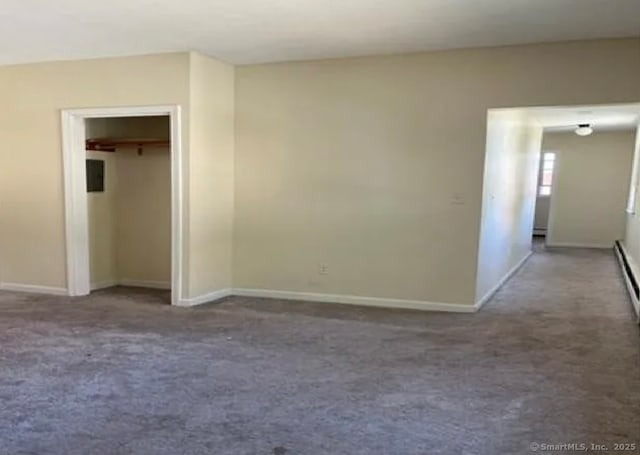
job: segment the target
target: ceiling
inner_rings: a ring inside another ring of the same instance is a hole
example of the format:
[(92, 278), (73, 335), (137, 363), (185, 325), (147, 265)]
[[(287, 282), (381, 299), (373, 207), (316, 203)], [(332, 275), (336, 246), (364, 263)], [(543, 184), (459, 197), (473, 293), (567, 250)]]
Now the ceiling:
[(81, 0), (1, 0), (0, 5), (0, 64), (195, 50), (231, 63), (237, 64), (411, 52), (415, 51), (601, 38), (640, 36), (640, 0), (271, 0), (117, 0), (103, 1)]
[(571, 131), (575, 129), (576, 125), (584, 123), (589, 124), (597, 131), (635, 129), (640, 123), (640, 103), (636, 104), (601, 105), (593, 106), (549, 107), (523, 109), (526, 113), (527, 118), (531, 119), (548, 131)]

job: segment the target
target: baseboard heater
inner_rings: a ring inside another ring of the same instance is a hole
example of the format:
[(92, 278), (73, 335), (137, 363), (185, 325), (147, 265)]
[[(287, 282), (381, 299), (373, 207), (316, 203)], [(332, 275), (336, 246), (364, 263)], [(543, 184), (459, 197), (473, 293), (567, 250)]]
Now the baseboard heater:
[(624, 277), (632, 302), (635, 311), (638, 323), (640, 323), (640, 289), (638, 285), (638, 282), (629, 263), (627, 256), (624, 249), (619, 241), (615, 241), (615, 250), (621, 266)]

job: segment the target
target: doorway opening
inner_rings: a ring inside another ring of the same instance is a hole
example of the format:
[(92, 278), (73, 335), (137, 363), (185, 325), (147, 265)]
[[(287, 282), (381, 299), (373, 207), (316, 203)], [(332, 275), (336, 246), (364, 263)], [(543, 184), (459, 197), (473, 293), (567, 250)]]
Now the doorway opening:
[[(637, 218), (638, 166), (640, 151), (640, 103), (625, 104), (507, 108), (488, 110), (484, 179), (478, 255), (478, 276), (476, 286), (476, 308), (490, 299), (494, 292), (520, 268), (533, 253), (550, 248), (570, 248), (613, 249), (616, 244), (633, 251), (640, 249), (640, 223)], [(544, 242), (535, 235), (544, 235)]]
[(627, 209), (630, 197), (631, 178), (633, 174), (634, 144), (640, 116), (640, 103), (627, 104), (529, 108), (525, 110), (530, 120), (543, 128), (533, 226), (533, 246), (611, 249), (616, 241), (622, 240), (626, 234), (629, 218)]
[(70, 295), (78, 296), (87, 295), (93, 290), (119, 285), (171, 290), (171, 304), (178, 305), (182, 297), (182, 229), (180, 121), (180, 112), (178, 106), (159, 106), (66, 110), (62, 112), (65, 188), (67, 255), (67, 284)]

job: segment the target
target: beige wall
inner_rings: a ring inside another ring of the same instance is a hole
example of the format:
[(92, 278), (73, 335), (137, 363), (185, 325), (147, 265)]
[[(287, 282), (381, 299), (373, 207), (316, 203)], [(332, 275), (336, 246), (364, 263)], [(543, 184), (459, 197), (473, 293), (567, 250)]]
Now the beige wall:
[(550, 204), (550, 198), (547, 196), (538, 196), (536, 202), (535, 214), (534, 221), (534, 229), (542, 233), (546, 233), (548, 225), (548, 221)]
[(490, 112), (488, 118), (481, 224), (478, 260), (478, 271), (476, 297), (477, 302), (490, 295), (507, 275), (530, 254), (540, 150), (542, 138), (542, 129), (537, 126), (528, 125), (526, 121), (515, 114)]
[[(234, 287), (310, 292), (470, 304), (475, 302), (486, 133), (487, 109), (501, 107), (639, 102), (640, 40), (601, 40), (597, 41), (453, 51), (409, 55), (246, 66), (236, 68), (236, 197), (234, 253)], [(328, 274), (319, 274), (319, 265), (327, 265)]]
[(116, 225), (117, 239), (117, 260), (119, 281), (143, 285), (147, 284), (170, 287), (171, 277), (171, 165), (169, 147), (146, 147), (141, 156), (133, 149), (117, 150), (117, 175), (118, 181)]
[(611, 132), (596, 132), (590, 136), (580, 137), (572, 132), (544, 134), (543, 150), (556, 152), (556, 163), (551, 200), (549, 229), (546, 240), (548, 245), (613, 247), (614, 241), (623, 238), (625, 227), (625, 213), (630, 181), (635, 131)]
[(140, 138), (170, 140), (170, 117), (166, 115), (160, 116), (124, 117), (98, 118), (94, 118), (86, 120), (86, 131), (85, 133), (87, 138), (102, 138), (106, 137), (125, 138)]
[(183, 141), (185, 148), (184, 279), (186, 297), (200, 296), (229, 286), (469, 304), (475, 301), (486, 133), (487, 109), (499, 107), (612, 103), (640, 101), (640, 39), (598, 41), (451, 51), (406, 55), (247, 66), (234, 68), (193, 53), (0, 67), (0, 135), (4, 142), (0, 155), (0, 282), (65, 287), (64, 213), (59, 109), (75, 107), (180, 104), (183, 108)]
[(116, 215), (117, 209), (117, 178), (116, 165), (117, 158), (114, 153), (106, 152), (87, 151), (87, 158), (104, 160), (105, 173), (104, 192), (87, 192), (87, 210), (89, 233), (90, 270), (91, 289), (98, 288), (115, 284), (119, 278), (117, 263)]
[(188, 297), (197, 297), (230, 288), (232, 283), (232, 250), (234, 155), (234, 68), (196, 53), (190, 53), (191, 128), (190, 133), (190, 155), (187, 164), (190, 178), (188, 187), (189, 215), (187, 226), (189, 251), (188, 270)]
[(188, 145), (189, 135), (189, 74), (188, 53), (34, 64), (0, 67), (0, 133), (3, 143), (0, 153), (0, 197), (2, 204), (0, 215), (0, 282), (66, 288), (63, 174), (61, 144), (60, 109), (70, 108), (164, 104), (178, 104), (185, 108), (183, 119), (183, 139)]
[[(91, 279), (92, 289), (118, 283), (170, 287), (171, 275), (171, 165), (169, 147), (146, 146), (140, 156), (135, 148), (128, 147), (120, 148), (113, 152), (87, 152), (87, 157), (105, 160), (105, 191), (88, 193), (88, 207)], [(170, 139), (169, 117), (119, 118), (93, 119), (87, 121), (87, 137), (140, 138)]]

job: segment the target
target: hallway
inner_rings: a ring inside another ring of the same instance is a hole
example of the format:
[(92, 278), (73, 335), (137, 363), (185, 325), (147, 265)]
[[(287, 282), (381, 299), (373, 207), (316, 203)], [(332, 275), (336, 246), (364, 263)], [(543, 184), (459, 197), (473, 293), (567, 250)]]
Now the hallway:
[(529, 435), (530, 439), (540, 442), (608, 442), (611, 451), (614, 442), (640, 440), (640, 332), (613, 250), (556, 248), (546, 249), (543, 244), (537, 244), (534, 254), (516, 276), (502, 288), (478, 316), (478, 322), (488, 328), (487, 336), (498, 343), (496, 354), (501, 359), (499, 368), (508, 383), (507, 389), (515, 395), (530, 394), (524, 414), (530, 417), (519, 422), (509, 432)]
[(103, 290), (69, 305), (68, 298), (0, 292), (0, 453), (95, 454), (369, 454), (530, 454), (530, 444), (592, 443), (607, 444), (640, 442), (640, 334), (612, 251), (560, 249), (536, 252), (514, 278), (477, 314), (434, 313), (232, 297), (225, 302), (186, 310), (163, 305), (167, 296), (157, 291)]

